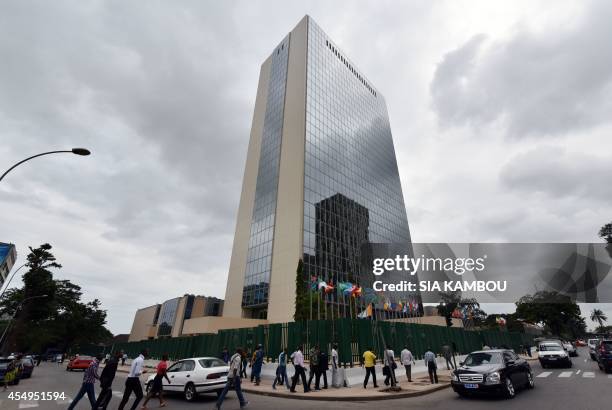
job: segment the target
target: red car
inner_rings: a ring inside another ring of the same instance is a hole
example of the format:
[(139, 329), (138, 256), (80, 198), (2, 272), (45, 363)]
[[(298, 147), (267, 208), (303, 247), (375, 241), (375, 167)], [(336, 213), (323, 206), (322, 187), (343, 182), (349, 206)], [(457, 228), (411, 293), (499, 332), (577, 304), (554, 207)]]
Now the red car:
[(93, 358), (89, 356), (78, 356), (69, 361), (69, 362), (66, 369), (67, 371), (80, 370), (84, 370), (88, 368), (93, 360)]
[(575, 342), (576, 347), (577, 346), (585, 346), (588, 344), (583, 340), (580, 339)]

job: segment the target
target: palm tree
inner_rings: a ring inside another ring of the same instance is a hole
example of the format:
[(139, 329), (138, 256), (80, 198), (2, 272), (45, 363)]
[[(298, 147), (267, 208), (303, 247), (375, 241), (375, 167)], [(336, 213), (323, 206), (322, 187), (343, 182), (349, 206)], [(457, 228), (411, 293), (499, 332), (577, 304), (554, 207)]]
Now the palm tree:
[(603, 328), (603, 323), (607, 321), (607, 317), (603, 312), (601, 309), (593, 309), (591, 313), (590, 318), (593, 322), (598, 322), (601, 328), (602, 326)]

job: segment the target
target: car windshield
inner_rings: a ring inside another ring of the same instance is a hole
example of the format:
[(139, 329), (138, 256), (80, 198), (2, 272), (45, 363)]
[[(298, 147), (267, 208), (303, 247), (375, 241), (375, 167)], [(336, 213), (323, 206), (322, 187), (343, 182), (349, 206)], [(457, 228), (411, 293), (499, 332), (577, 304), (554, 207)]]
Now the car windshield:
[(93, 358), (89, 356), (78, 356), (80, 357), (76, 357), (75, 359), (80, 360), (93, 360)]
[(560, 345), (556, 344), (543, 344), (539, 346), (539, 350), (542, 351), (562, 351), (563, 349)]
[(601, 345), (606, 351), (612, 351), (612, 340), (610, 341), (603, 341)]
[(502, 362), (501, 353), (487, 353), (483, 352), (481, 353), (472, 353), (467, 356), (464, 362), (464, 365), (469, 366), (476, 366), (488, 364), (499, 364)]

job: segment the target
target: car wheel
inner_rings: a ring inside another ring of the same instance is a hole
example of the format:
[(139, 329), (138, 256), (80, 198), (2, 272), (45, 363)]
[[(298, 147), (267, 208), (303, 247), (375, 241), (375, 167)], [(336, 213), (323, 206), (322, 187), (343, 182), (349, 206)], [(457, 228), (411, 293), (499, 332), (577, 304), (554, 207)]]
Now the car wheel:
[(570, 360), (568, 360), (567, 367), (568, 368), (572, 368), (573, 364), (574, 363)]
[(193, 383), (189, 383), (185, 388), (184, 392), (184, 396), (185, 400), (189, 402), (194, 401), (197, 396), (197, 393), (195, 387)]
[(508, 377), (506, 377), (505, 382), (505, 396), (510, 399), (514, 398), (516, 393), (515, 390), (514, 386), (510, 378)]
[(145, 390), (147, 394), (149, 393), (152, 388), (153, 382), (148, 382), (145, 387)]
[(528, 389), (533, 389), (535, 386), (534, 378), (532, 372), (528, 372), (527, 375), (527, 385), (526, 385)]

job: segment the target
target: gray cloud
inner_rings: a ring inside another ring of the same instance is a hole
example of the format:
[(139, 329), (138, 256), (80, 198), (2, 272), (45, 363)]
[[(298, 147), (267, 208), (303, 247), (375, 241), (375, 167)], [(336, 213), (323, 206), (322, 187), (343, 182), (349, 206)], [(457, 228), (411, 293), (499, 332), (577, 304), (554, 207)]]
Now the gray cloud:
[(609, 156), (601, 156), (579, 153), (571, 153), (561, 147), (549, 146), (542, 146), (514, 157), (501, 169), (500, 178), (501, 182), (504, 186), (524, 194), (545, 194), (553, 200), (560, 198), (583, 198), (589, 201), (597, 200), (609, 205), (612, 194), (612, 185), (609, 180), (612, 173), (612, 162)]
[(508, 135), (518, 137), (530, 135), (541, 136), (559, 135), (599, 126), (609, 121), (609, 114), (612, 110), (612, 48), (607, 46), (607, 39), (612, 38), (612, 6), (607, 2), (593, 2), (574, 23), (563, 27), (554, 27), (553, 34), (547, 29), (537, 31), (526, 27), (518, 27), (510, 38), (498, 40), (479, 34), (455, 50), (446, 54), (438, 65), (431, 86), (433, 105), (442, 125), (457, 125), (470, 124), (476, 128), (499, 120), (506, 126)]

